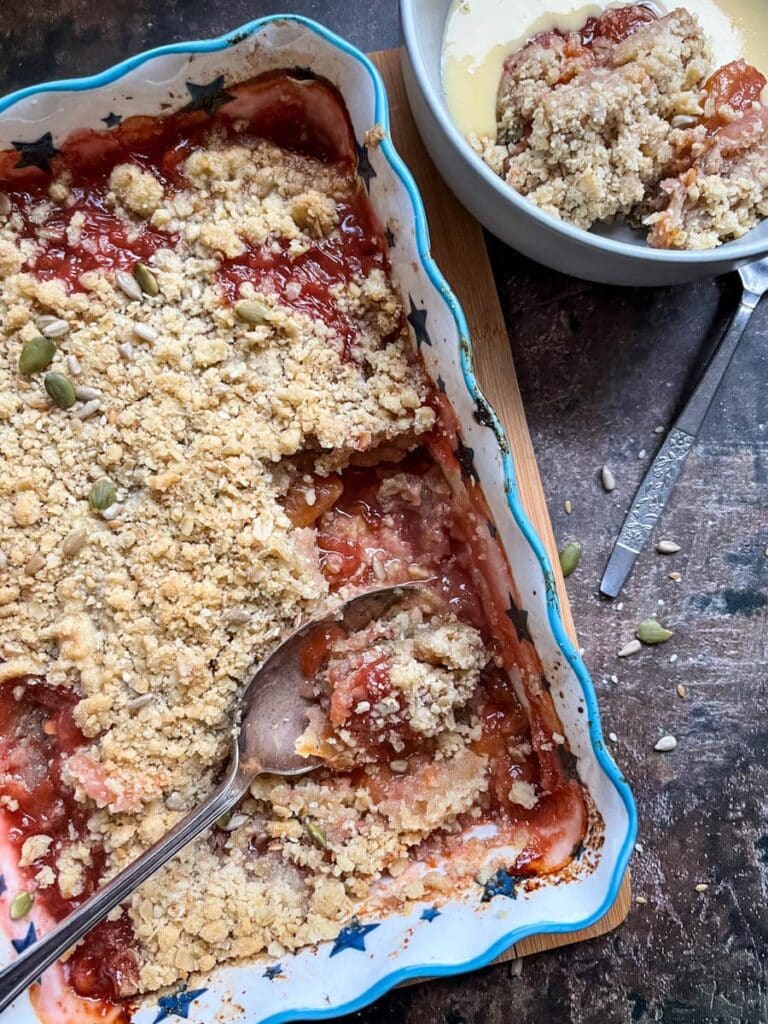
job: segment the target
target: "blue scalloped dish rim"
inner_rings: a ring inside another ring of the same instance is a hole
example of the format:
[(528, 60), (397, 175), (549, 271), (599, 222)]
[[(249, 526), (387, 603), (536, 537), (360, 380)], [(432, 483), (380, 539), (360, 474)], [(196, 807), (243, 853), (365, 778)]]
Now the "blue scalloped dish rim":
[(626, 872), (637, 833), (637, 813), (630, 787), (604, 746), (596, 694), (585, 665), (565, 632), (556, 592), (555, 577), (541, 541), (524, 510), (517, 489), (515, 470), (508, 442), (499, 419), (481, 391), (474, 372), (471, 340), (466, 319), (457, 299), (431, 255), (426, 212), (414, 178), (391, 142), (388, 98), (383, 79), (373, 63), (356, 47), (315, 21), (294, 14), (276, 14), (254, 20), (216, 38), (170, 44), (145, 51), (92, 76), (62, 80), (22, 88), (0, 99), (0, 115), (24, 98), (45, 93), (88, 90), (111, 84), (147, 61), (170, 54), (212, 53), (226, 50), (273, 22), (292, 22), (302, 26), (359, 63), (372, 80), (375, 97), (375, 122), (386, 130), (379, 148), (407, 191), (412, 206), (417, 247), (423, 269), (450, 310), (458, 331), (462, 374), (471, 397), (487, 414), (487, 422), (495, 436), (500, 450), (507, 502), (512, 516), (536, 556), (545, 580), (548, 621), (555, 641), (579, 681), (585, 703), (589, 735), (596, 760), (619, 795), (627, 813), (627, 828), (602, 905), (588, 917), (573, 923), (547, 921), (514, 928), (479, 955), (463, 963), (410, 965), (385, 974), (354, 999), (333, 1007), (283, 1010), (264, 1019), (259, 1024), (282, 1024), (287, 1021), (328, 1019), (360, 1010), (403, 982), (420, 978), (457, 975), (485, 967), (505, 951), (531, 934), (566, 933), (585, 929), (601, 919), (615, 902)]

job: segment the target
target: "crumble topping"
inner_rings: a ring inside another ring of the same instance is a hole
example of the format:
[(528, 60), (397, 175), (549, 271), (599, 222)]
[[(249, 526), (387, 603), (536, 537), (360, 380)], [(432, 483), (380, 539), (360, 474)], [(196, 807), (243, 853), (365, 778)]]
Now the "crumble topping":
[(680, 7), (658, 20), (647, 7), (636, 5), (609, 10), (600, 19), (588, 21), (581, 33), (542, 32), (506, 59), (498, 92), (496, 139), (471, 137), (471, 145), (509, 185), (547, 212), (583, 228), (622, 217), (649, 227), (648, 244), (671, 248), (709, 248), (744, 234), (768, 214), (768, 180), (765, 169), (768, 111), (759, 101), (765, 78), (739, 61), (715, 73), (750, 82), (751, 92), (726, 91), (713, 105), (711, 48), (696, 18)]

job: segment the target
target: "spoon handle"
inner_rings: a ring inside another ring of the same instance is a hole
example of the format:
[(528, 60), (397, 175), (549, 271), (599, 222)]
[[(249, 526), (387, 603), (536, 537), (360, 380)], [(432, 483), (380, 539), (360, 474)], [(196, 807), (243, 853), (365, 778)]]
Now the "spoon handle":
[(245, 791), (248, 781), (239, 776), (237, 751), (236, 747), (226, 778), (205, 801), (180, 820), (172, 830), (113, 878), (39, 941), (26, 950), (12, 963), (0, 971), (0, 1012), (6, 1009), (15, 998), (40, 977), (43, 972), (165, 863), (208, 828), (223, 814), (232, 808)]

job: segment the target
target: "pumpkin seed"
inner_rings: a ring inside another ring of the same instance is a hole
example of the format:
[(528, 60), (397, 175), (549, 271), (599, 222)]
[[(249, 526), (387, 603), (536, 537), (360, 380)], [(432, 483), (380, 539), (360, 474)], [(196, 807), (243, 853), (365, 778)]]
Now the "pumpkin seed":
[(34, 895), (26, 891), (22, 891), (15, 896), (10, 907), (10, 916), (12, 920), (19, 920), (25, 917), (31, 909), (34, 902)]
[(570, 576), (574, 571), (580, 562), (582, 555), (582, 545), (578, 542), (570, 542), (559, 552), (559, 560), (564, 577)]
[(83, 547), (87, 540), (88, 532), (84, 527), (73, 531), (66, 537), (62, 543), (62, 552), (67, 557), (74, 557)]
[(67, 377), (62, 374), (55, 372), (47, 373), (44, 379), (44, 386), (49, 396), (55, 405), (63, 409), (69, 409), (74, 405), (77, 399), (74, 387)]
[(142, 292), (152, 297), (159, 295), (159, 286), (156, 278), (150, 269), (144, 264), (139, 262), (134, 266), (133, 275)]
[(24, 344), (18, 360), (18, 370), (22, 375), (29, 376), (44, 369), (51, 363), (56, 351), (56, 344), (50, 339), (40, 335), (32, 338)]
[(654, 746), (654, 750), (660, 752), (670, 752), (676, 749), (678, 743), (676, 738), (671, 735), (665, 735), (658, 740)]
[(69, 329), (69, 323), (62, 319), (54, 318), (42, 327), (42, 334), (48, 338), (58, 338), (68, 333)]
[(307, 833), (313, 844), (320, 850), (326, 850), (328, 846), (327, 838), (325, 832), (318, 825), (311, 821), (307, 820), (304, 824)]
[(618, 653), (618, 657), (628, 657), (638, 652), (642, 649), (642, 645), (638, 639), (633, 639), (626, 644)]
[(269, 308), (259, 301), (247, 300), (240, 300), (234, 304), (234, 309), (237, 317), (244, 322), (253, 325), (258, 325), (265, 324), (268, 320)]
[(616, 487), (616, 483), (614, 475), (608, 466), (604, 465), (601, 470), (601, 480), (603, 488), (607, 492), (612, 492)]
[(115, 282), (118, 288), (129, 298), (136, 301), (141, 301), (143, 293), (139, 285), (133, 277), (124, 271), (118, 271), (115, 275)]
[(116, 489), (114, 484), (108, 477), (102, 477), (93, 484), (89, 492), (88, 501), (90, 506), (93, 511), (104, 511), (114, 504), (116, 500)]
[(67, 355), (67, 365), (69, 372), (74, 376), (81, 374), (81, 366), (78, 359), (74, 354)]
[(673, 632), (660, 625), (656, 620), (650, 618), (643, 621), (637, 628), (636, 633), (637, 639), (646, 644), (654, 645), (665, 642), (673, 636)]
[(656, 544), (656, 549), (658, 553), (667, 555), (676, 553), (680, 551), (680, 545), (670, 540), (661, 540)]

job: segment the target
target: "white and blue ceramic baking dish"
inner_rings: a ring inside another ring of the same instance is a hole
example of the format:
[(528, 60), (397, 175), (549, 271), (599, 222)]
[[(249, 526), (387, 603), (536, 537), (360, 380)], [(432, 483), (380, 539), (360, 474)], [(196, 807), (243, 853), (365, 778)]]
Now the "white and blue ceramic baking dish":
[[(147, 1024), (176, 1016), (199, 1022), (277, 1022), (329, 1018), (358, 1009), (407, 979), (447, 975), (482, 967), (523, 937), (542, 932), (569, 932), (588, 926), (603, 916), (617, 897), (635, 839), (637, 817), (629, 788), (604, 748), (595, 694), (584, 665), (566, 636), (558, 607), (553, 575), (542, 545), (522, 509), (508, 444), (500, 425), (479, 390), (472, 364), (472, 349), (464, 314), (431, 257), (425, 212), (414, 181), (390, 142), (387, 96), (379, 74), (361, 53), (317, 24), (292, 15), (261, 19), (216, 39), (170, 45), (136, 56), (94, 77), (27, 88), (0, 100), (0, 151), (20, 142), (56, 144), (78, 129), (101, 128), (117, 115), (166, 113), (189, 102), (190, 88), (237, 82), (274, 68), (308, 67), (333, 82), (346, 101), (358, 143), (360, 171), (369, 188), (374, 206), (390, 234), (392, 268), (427, 366), (435, 380), (439, 376), (456, 411), (528, 615), (528, 623), (594, 811), (593, 826), (574, 867), (526, 892), (500, 884), (497, 895), (477, 884), (437, 910), (427, 905), (377, 921), (349, 922), (334, 941), (281, 958), (221, 968), (174, 992), (154, 997), (134, 1013), (135, 1024)], [(24, 996), (8, 1014), (15, 1024), (33, 1024), (37, 1018)], [(364, 135), (376, 125), (385, 133), (379, 145), (365, 148)], [(15, 939), (23, 940), (27, 924), (17, 923)]]

